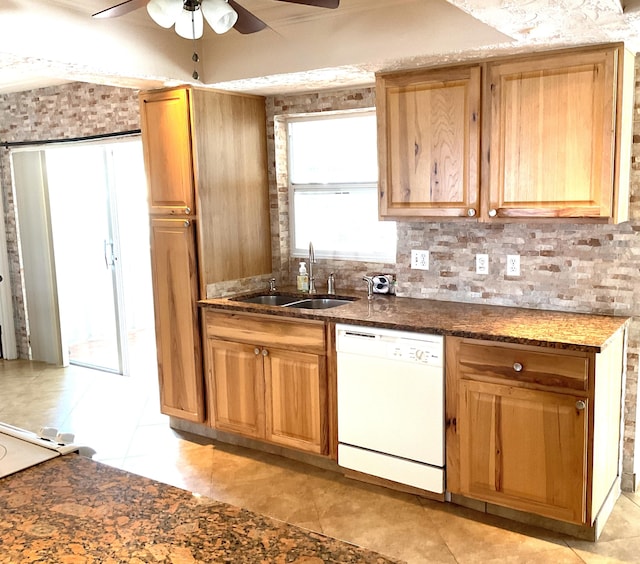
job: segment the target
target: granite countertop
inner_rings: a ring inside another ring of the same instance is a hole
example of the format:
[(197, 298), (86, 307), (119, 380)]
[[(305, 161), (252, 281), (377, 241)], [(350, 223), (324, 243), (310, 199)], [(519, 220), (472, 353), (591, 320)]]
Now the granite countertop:
[(347, 563), (380, 564), (399, 562), (366, 549), (210, 499), (197, 497), (186, 491), (117, 469), (71, 453), (0, 479), (0, 563), (36, 562), (101, 563), (151, 563), (246, 562)]
[[(348, 304), (324, 310), (308, 310), (291, 307), (271, 306), (236, 301), (236, 298), (264, 294), (268, 292), (254, 292), (226, 297), (201, 300), (198, 305), (205, 307), (243, 312), (262, 313), (292, 318), (325, 320), (333, 322), (490, 340), (513, 343), (601, 353), (615, 333), (628, 324), (630, 318), (612, 316), (564, 312), (534, 309), (440, 301), (375, 294), (373, 300), (368, 300), (365, 293), (351, 292), (341, 292), (337, 297), (343, 296), (357, 299)], [(290, 291), (284, 289), (274, 294), (297, 294), (296, 290)], [(328, 297), (318, 293), (315, 297)]]

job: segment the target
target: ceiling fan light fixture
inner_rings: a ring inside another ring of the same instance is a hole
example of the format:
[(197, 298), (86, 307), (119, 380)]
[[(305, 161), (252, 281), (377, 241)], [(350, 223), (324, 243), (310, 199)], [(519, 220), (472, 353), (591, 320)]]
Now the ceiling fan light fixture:
[(202, 0), (201, 5), (201, 10), (207, 22), (217, 34), (222, 34), (230, 30), (235, 24), (238, 18), (237, 12), (228, 4), (227, 0)]
[(183, 9), (180, 13), (175, 23), (175, 30), (178, 35), (186, 39), (198, 39), (202, 37), (204, 28), (202, 11), (198, 9), (191, 10)]
[(174, 25), (183, 8), (183, 0), (151, 0), (147, 5), (147, 11), (150, 17), (159, 25), (165, 28), (169, 28)]

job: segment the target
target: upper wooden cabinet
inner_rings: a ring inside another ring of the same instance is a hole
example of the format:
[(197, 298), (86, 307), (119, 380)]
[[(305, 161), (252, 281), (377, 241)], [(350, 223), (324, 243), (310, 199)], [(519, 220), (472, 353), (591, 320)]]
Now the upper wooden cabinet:
[[(380, 171), (380, 217), (476, 217), (482, 221), (566, 218), (616, 223), (628, 220), (634, 73), (633, 55), (620, 44), (545, 53), (534, 56), (520, 56), (484, 62), (475, 67), (455, 67), (382, 75), (377, 79)], [(474, 135), (480, 121), (482, 125), (480, 136)]]
[(264, 98), (257, 96), (183, 87), (140, 93), (143, 144), (149, 191), (150, 211), (152, 215), (192, 215), (198, 219), (198, 258), (200, 295), (205, 298), (207, 285), (222, 281), (233, 280), (270, 273), (272, 269), (269, 200), (267, 169), (267, 153), (266, 114)]
[(407, 217), (419, 215), (460, 217), (475, 216), (478, 208), (480, 132), (481, 71), (480, 66), (442, 69), (378, 76), (376, 86), (379, 150), (380, 216)]
[(633, 88), (633, 61), (624, 60), (630, 55), (621, 47), (609, 47), (603, 49), (585, 50), (492, 63), (487, 66), (487, 147), (484, 154), (484, 164), (488, 170), (487, 213), (490, 217), (517, 218), (571, 217), (605, 219), (615, 222), (628, 220), (629, 177), (632, 117), (631, 112), (632, 94), (623, 88)]
[(150, 214), (188, 215), (194, 213), (194, 187), (193, 164), (191, 145), (190, 91), (186, 89), (176, 89), (167, 91), (145, 92), (140, 94), (141, 123), (143, 135), (143, 147), (148, 186)]

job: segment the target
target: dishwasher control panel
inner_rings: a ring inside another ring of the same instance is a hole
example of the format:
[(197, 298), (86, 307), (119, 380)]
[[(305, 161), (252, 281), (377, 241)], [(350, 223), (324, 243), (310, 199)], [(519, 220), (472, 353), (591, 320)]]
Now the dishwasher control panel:
[(440, 365), (442, 362), (442, 356), (441, 351), (437, 350), (432, 346), (426, 346), (419, 342), (414, 344), (404, 341), (395, 343), (387, 344), (387, 357), (393, 359), (424, 364), (431, 364)]
[(338, 352), (345, 352), (399, 361), (434, 366), (443, 366), (443, 345), (444, 341), (443, 336), (377, 328), (354, 326), (338, 324), (336, 328), (336, 347)]

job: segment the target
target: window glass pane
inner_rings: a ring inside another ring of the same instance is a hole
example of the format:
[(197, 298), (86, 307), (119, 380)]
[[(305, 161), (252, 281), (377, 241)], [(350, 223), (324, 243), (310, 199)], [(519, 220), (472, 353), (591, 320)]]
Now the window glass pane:
[(343, 258), (359, 258), (365, 260), (377, 260), (387, 262), (395, 262), (396, 244), (396, 222), (379, 222), (377, 215), (377, 188), (361, 188), (344, 192), (310, 191), (296, 191), (294, 195), (295, 230), (295, 254), (299, 256), (307, 254), (309, 241), (313, 242), (317, 256)]
[(307, 121), (293, 121), (289, 123), (290, 147), (290, 183), (295, 184), (311, 184), (377, 182), (376, 117), (372, 113), (347, 117), (332, 116), (324, 119), (314, 119)]

